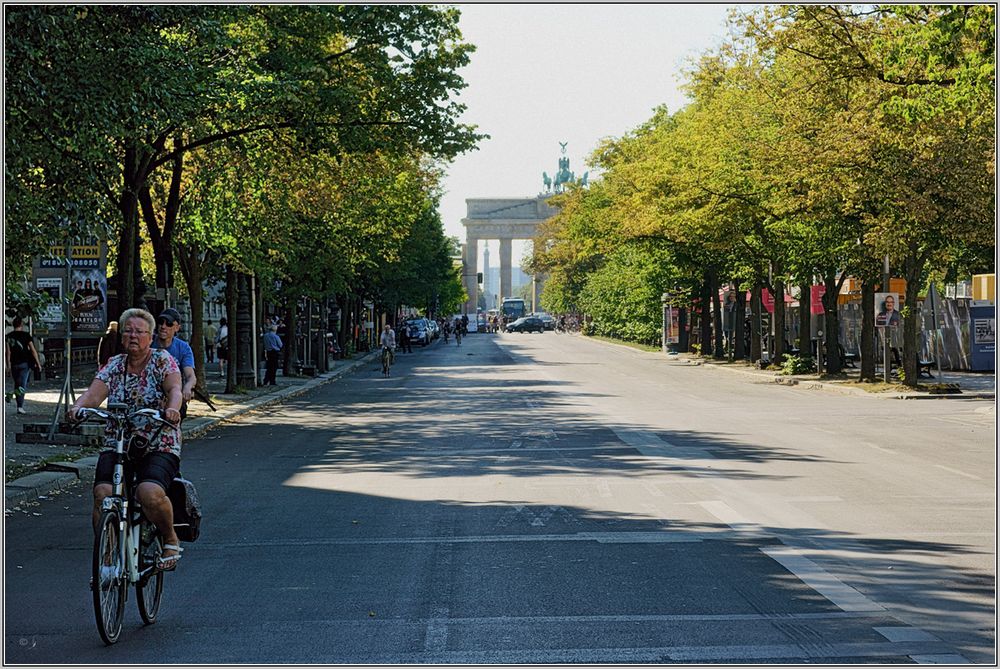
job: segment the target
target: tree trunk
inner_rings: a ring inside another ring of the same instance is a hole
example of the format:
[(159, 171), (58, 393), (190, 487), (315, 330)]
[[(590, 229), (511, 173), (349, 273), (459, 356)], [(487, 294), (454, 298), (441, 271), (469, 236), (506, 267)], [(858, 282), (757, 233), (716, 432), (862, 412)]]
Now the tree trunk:
[[(250, 276), (241, 272), (237, 276), (237, 306), (236, 339), (235, 343), (238, 349), (236, 375), (236, 383), (243, 388), (250, 389), (257, 386), (257, 371), (253, 366), (253, 349), (256, 337), (253, 328), (253, 322), (251, 305)], [(232, 333), (229, 340), (232, 341)], [(232, 323), (230, 327), (232, 332)]]
[(700, 354), (703, 356), (711, 356), (713, 352), (711, 306), (711, 278), (710, 274), (707, 270), (703, 276), (701, 291), (700, 309), (701, 347)]
[(860, 347), (861, 365), (860, 380), (871, 382), (876, 381), (875, 325), (875, 281), (868, 279), (863, 279), (861, 288), (862, 302), (861, 301), (862, 321), (860, 339)]
[(745, 346), (746, 327), (745, 323), (746, 317), (746, 291), (737, 284), (736, 293), (736, 304), (734, 330), (734, 358), (740, 360), (747, 358), (746, 344)]
[(119, 209), (122, 227), (119, 239), (116, 265), (119, 314), (114, 315), (115, 320), (125, 310), (137, 305), (135, 270), (138, 263), (137, 243), (138, 229), (138, 205), (136, 177), (137, 165), (137, 153), (134, 145), (126, 148), (124, 157), (122, 193), (119, 202)]
[(719, 281), (717, 272), (713, 269), (710, 273), (710, 290), (712, 306), (714, 331), (713, 350), (715, 359), (723, 359), (725, 355), (724, 347), (723, 343), (724, 337), (721, 308), (719, 297)]
[(838, 299), (841, 288), (846, 277), (846, 273), (842, 274), (839, 282), (835, 271), (829, 269), (824, 276), (825, 292), (822, 299), (824, 307), (826, 354), (826, 371), (830, 374), (838, 374), (843, 370), (843, 364), (839, 335), (839, 322)]
[(350, 310), (349, 306), (350, 302), (347, 293), (337, 295), (340, 318), (339, 338), (338, 343), (344, 356), (346, 357), (347, 349), (350, 338), (351, 325), (350, 324)]
[(179, 246), (177, 250), (179, 265), (190, 298), (192, 335), (190, 344), (194, 355), (197, 384), (199, 388), (205, 389), (205, 373), (203, 324), (204, 300), (203, 284), (204, 278), (204, 268), (200, 252), (193, 247)]
[(226, 366), (226, 393), (228, 394), (236, 392), (236, 367), (238, 359), (236, 332), (237, 310), (237, 274), (233, 267), (226, 265), (226, 303), (228, 334), (227, 338), (228, 358)]
[(286, 324), (286, 340), (284, 343), (283, 375), (290, 376), (298, 370), (293, 371), (293, 367), (297, 362), (298, 357), (297, 332), (298, 325), (297, 308), (297, 304), (295, 300), (290, 300), (286, 310), (285, 322)]
[(689, 352), (690, 338), (688, 328), (688, 312), (687, 308), (681, 307), (677, 309), (678, 329), (678, 352)]
[(921, 324), (918, 317), (917, 302), (922, 276), (926, 261), (914, 253), (910, 253), (904, 262), (904, 271), (906, 282), (903, 329), (903, 366), (905, 377), (903, 383), (907, 386), (915, 388), (918, 384), (918, 365), (920, 350), (918, 341)]
[(763, 308), (762, 295), (762, 282), (759, 280), (753, 285), (751, 297), (751, 349), (750, 354), (751, 362), (759, 362), (762, 358), (762, 341), (761, 332)]
[(785, 282), (777, 278), (774, 282), (774, 311), (773, 315), (774, 327), (774, 340), (773, 344), (774, 358), (771, 362), (771, 364), (781, 365), (784, 360), (786, 350), (785, 341), (785, 316), (786, 314), (784, 296), (785, 290)]
[(811, 280), (804, 278), (800, 282), (799, 313), (799, 335), (798, 346), (801, 356), (812, 357), (811, 307)]

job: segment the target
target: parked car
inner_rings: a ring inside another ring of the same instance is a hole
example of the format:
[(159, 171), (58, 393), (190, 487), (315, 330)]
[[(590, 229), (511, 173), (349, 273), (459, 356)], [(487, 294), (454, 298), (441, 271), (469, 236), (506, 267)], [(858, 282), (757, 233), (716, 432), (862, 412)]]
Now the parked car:
[(406, 321), (409, 337), (412, 345), (418, 343), (423, 346), (426, 346), (432, 342), (432, 335), (428, 320), (424, 318), (419, 318)]
[(535, 332), (544, 333), (544, 323), (540, 318), (532, 316), (527, 316), (518, 319), (512, 323), (508, 324), (506, 330), (508, 332)]
[(431, 340), (437, 339), (440, 335), (440, 326), (435, 320), (431, 319), (426, 319), (429, 327), (431, 331)]
[(531, 315), (540, 319), (543, 323), (545, 329), (554, 331), (556, 323), (556, 319), (551, 315), (547, 313), (543, 312), (538, 312)]

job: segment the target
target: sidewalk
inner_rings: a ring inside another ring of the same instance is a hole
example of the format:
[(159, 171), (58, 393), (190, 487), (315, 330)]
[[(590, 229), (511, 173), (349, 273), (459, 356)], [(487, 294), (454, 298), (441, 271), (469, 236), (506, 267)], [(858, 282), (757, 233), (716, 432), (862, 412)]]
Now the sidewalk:
[[(7, 510), (69, 485), (77, 480), (92, 477), (100, 448), (52, 443), (29, 444), (16, 442), (16, 435), (21, 432), (25, 423), (43, 423), (50, 426), (63, 385), (63, 378), (30, 382), (25, 404), (26, 415), (17, 414), (15, 401), (5, 402), (4, 409), (5, 505)], [(213, 412), (207, 405), (197, 400), (190, 401), (182, 432), (184, 440), (198, 436), (225, 420), (306, 392), (311, 389), (332, 381), (367, 363), (378, 354), (374, 352), (357, 356), (351, 360), (335, 360), (330, 371), (315, 377), (283, 377), (279, 369), (278, 385), (256, 388), (244, 394), (224, 394), (225, 382), (219, 376), (219, 363), (206, 365), (206, 382), (210, 396), (218, 411)], [(96, 370), (93, 365), (81, 365), (73, 369), (73, 385), (77, 398), (92, 380)], [(5, 380), (5, 394), (13, 390), (12, 382), (8, 376)]]
[[(627, 345), (608, 342), (598, 339), (589, 339), (596, 342), (630, 349), (676, 365), (703, 366), (749, 377), (760, 383), (771, 383), (799, 386), (806, 389), (819, 389), (839, 393), (882, 399), (995, 399), (996, 389), (996, 373), (984, 373), (942, 370), (940, 377), (935, 369), (931, 370), (934, 378), (921, 378), (919, 382), (923, 390), (914, 390), (899, 383), (881, 384), (860, 384), (860, 368), (845, 368), (843, 378), (821, 378), (818, 374), (798, 375), (784, 375), (779, 371), (757, 369), (745, 361), (735, 362), (705, 358), (689, 353), (669, 355), (660, 352), (644, 351)], [(935, 386), (953, 385), (961, 392), (946, 392), (934, 391)]]
[[(747, 363), (729, 362), (725, 360), (708, 360), (685, 354), (680, 355), (688, 355), (689, 364), (700, 364), (708, 367), (746, 375), (778, 384), (799, 386), (806, 389), (818, 389), (840, 393), (882, 399), (995, 399), (996, 385), (996, 374), (942, 370), (941, 376), (933, 369), (934, 378), (921, 378), (919, 384), (923, 388), (915, 390), (897, 382), (888, 384), (860, 384), (860, 368), (847, 368), (843, 371), (843, 378), (823, 378), (819, 374), (787, 375), (771, 370), (759, 370)], [(952, 386), (959, 391), (943, 390), (942, 386)]]

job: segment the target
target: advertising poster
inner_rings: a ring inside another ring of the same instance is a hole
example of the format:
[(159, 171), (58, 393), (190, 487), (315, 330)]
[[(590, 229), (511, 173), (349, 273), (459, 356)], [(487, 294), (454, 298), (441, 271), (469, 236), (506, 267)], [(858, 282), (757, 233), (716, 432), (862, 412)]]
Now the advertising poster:
[(72, 273), (71, 300), (72, 328), (75, 332), (86, 333), (103, 333), (107, 327), (106, 278), (103, 271), (98, 269), (74, 269)]
[(902, 318), (901, 313), (897, 310), (899, 302), (897, 293), (875, 293), (875, 307), (876, 311), (875, 326), (880, 328), (889, 327), (898, 327), (902, 325)]
[(50, 296), (50, 301), (46, 306), (41, 316), (40, 320), (50, 327), (63, 324), (65, 316), (65, 312), (62, 297), (63, 280), (58, 278), (38, 278), (36, 281), (36, 287), (39, 292), (46, 293)]
[(991, 304), (979, 304), (973, 303), (970, 307), (971, 326), (970, 330), (971, 346), (971, 370), (976, 371), (986, 371), (995, 370), (996, 343), (995, 314), (995, 307)]
[(679, 327), (678, 316), (676, 308), (669, 305), (665, 307), (666, 323), (665, 344), (679, 344)]

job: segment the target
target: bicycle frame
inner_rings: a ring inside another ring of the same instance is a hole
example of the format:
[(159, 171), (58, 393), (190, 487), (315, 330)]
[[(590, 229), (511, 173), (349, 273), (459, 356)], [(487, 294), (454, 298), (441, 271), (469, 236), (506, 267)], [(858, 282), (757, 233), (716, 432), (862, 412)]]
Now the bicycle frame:
[(137, 502), (133, 510), (125, 479), (125, 437), (130, 416), (124, 413), (127, 409), (127, 405), (116, 403), (109, 403), (107, 412), (91, 410), (95, 415), (114, 422), (115, 438), (115, 462), (112, 479), (112, 494), (103, 499), (101, 510), (117, 510), (119, 518), (119, 531), (124, 540), (120, 543), (119, 562), (125, 566), (129, 583), (134, 584), (151, 571), (153, 566), (139, 572), (139, 560), (141, 507)]

